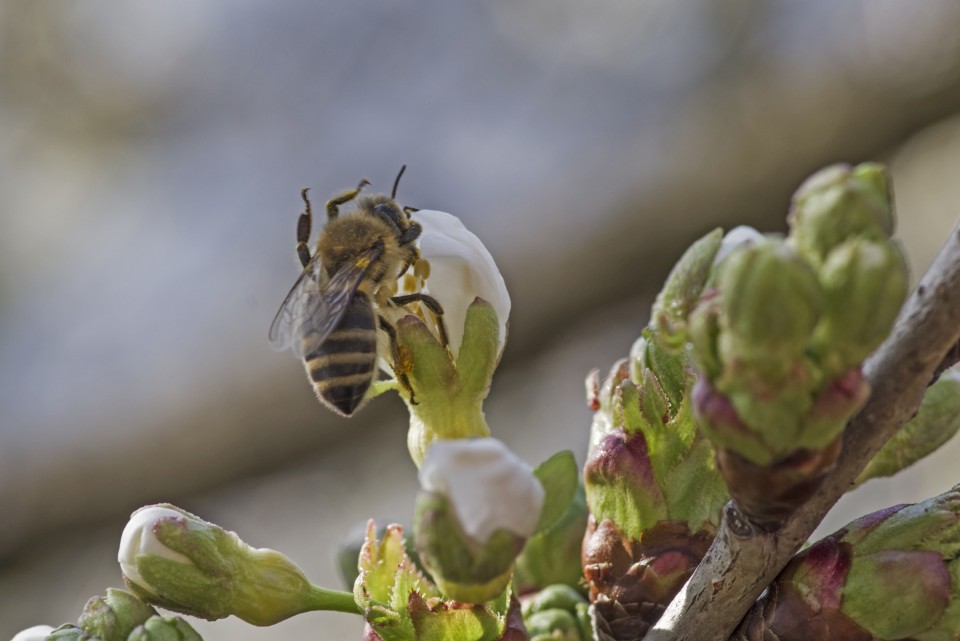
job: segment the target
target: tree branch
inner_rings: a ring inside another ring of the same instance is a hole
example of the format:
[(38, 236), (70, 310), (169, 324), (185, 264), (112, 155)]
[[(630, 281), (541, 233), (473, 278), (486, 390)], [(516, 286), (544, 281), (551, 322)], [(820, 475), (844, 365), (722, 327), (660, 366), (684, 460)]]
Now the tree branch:
[(888, 340), (865, 362), (864, 371), (873, 392), (863, 409), (852, 419), (845, 430), (843, 452), (836, 466), (825, 478), (819, 492), (791, 516), (777, 532), (762, 532), (742, 518), (734, 502), (728, 503), (718, 535), (697, 570), (644, 639), (648, 641), (726, 641), (751, 606), (818, 525), (827, 512), (851, 486), (858, 473), (897, 430), (914, 415), (933, 376), (960, 339), (960, 223), (952, 231), (948, 241), (903, 308)]

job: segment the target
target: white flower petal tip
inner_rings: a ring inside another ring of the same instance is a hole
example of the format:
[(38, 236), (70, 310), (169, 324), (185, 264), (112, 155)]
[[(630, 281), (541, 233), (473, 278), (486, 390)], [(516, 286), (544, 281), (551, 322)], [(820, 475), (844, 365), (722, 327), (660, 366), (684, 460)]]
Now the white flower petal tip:
[(419, 480), (424, 490), (443, 495), (448, 498), (465, 533), (478, 542), (485, 542), (497, 529), (505, 529), (527, 538), (535, 532), (544, 499), (544, 489), (533, 473), (531, 466), (512, 452), (501, 441), (491, 438), (438, 440), (431, 447), (419, 473)]
[(118, 560), (122, 572), (126, 578), (149, 593), (155, 594), (155, 589), (145, 581), (137, 569), (136, 560), (137, 556), (144, 554), (157, 555), (181, 563), (191, 565), (192, 561), (187, 557), (164, 546), (155, 536), (153, 528), (160, 519), (173, 517), (182, 518), (190, 515), (168, 507), (156, 506), (146, 506), (135, 511), (131, 516), (122, 533), (118, 556)]
[(21, 631), (12, 637), (11, 641), (42, 641), (56, 628), (46, 625), (36, 625)]
[(501, 351), (506, 339), (507, 324), (511, 303), (504, 280), (488, 250), (476, 235), (469, 231), (457, 217), (445, 212), (429, 210), (419, 210), (412, 216), (424, 228), (419, 240), (421, 258), (429, 263), (430, 271), (422, 291), (436, 298), (444, 310), (444, 317), (452, 352), (457, 355), (461, 343), (467, 310), (477, 297), (491, 304), (496, 312), (500, 326), (500, 341)]
[(714, 268), (718, 265), (731, 253), (736, 249), (742, 246), (760, 242), (767, 237), (752, 226), (740, 225), (733, 228), (726, 233), (723, 238), (719, 249), (714, 259), (713, 264)]

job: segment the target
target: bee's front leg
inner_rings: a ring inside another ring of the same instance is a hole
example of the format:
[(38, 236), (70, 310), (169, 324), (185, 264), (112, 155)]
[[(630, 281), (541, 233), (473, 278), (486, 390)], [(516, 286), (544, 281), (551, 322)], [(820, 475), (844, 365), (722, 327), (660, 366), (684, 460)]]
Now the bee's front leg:
[(397, 340), (397, 334), (395, 329), (382, 315), (378, 315), (379, 326), (388, 336), (392, 353), (393, 365), (394, 373), (401, 387), (409, 393), (411, 405), (416, 405), (415, 395), (407, 374), (412, 368), (412, 363), (408, 353), (405, 357)]

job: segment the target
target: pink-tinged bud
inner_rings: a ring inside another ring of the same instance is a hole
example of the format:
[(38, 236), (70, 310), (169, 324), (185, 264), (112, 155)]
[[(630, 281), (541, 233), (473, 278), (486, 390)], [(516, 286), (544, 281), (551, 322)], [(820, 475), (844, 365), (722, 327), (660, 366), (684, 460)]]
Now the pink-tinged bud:
[(960, 487), (920, 504), (894, 506), (859, 519), (795, 556), (744, 620), (733, 638), (738, 641), (759, 641), (769, 639), (784, 641), (812, 639), (824, 641), (920, 639), (924, 641), (957, 638), (960, 633), (960, 587), (957, 582), (959, 568), (956, 552), (960, 547)]

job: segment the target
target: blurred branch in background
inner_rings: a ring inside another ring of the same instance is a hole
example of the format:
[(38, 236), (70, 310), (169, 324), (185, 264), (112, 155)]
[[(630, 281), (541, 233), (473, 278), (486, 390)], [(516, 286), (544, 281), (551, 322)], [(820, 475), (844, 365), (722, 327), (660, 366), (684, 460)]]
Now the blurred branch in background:
[[(369, 459), (359, 436), (375, 431), (403, 451), (403, 420), (395, 401), (377, 400), (348, 424), (321, 411), (295, 360), (268, 351), (265, 333), (272, 316), (297, 273), (293, 248), (299, 188), (312, 185), (319, 199), (368, 176), (382, 192), (403, 162), (410, 167), (399, 192), (402, 203), (456, 212), (491, 247), (515, 301), (503, 375), (494, 383), (489, 421), (495, 434), (535, 461), (563, 446), (584, 450), (588, 415), (579, 398), (585, 371), (617, 356), (642, 325), (649, 297), (686, 244), (709, 228), (744, 223), (779, 229), (789, 196), (805, 175), (828, 163), (895, 156), (890, 160), (901, 212), (900, 229), (920, 273), (952, 225), (960, 126), (954, 121), (914, 134), (960, 111), (960, 5), (943, 0), (909, 12), (896, 2), (607, 2), (598, 6), (540, 0), (465, 6), (432, 1), (412, 9), (364, 0), (346, 5), (299, 2), (282, 7), (89, 2), (76, 6), (44, 1), (0, 7), (0, 211), (0, 506), (4, 511), (0, 555), (9, 558), (44, 535), (108, 519), (120, 523), (140, 503), (188, 497), (238, 478), (336, 452), (342, 460)], [(358, 512), (369, 486), (350, 487)], [(590, 347), (565, 347), (573, 336)]]

